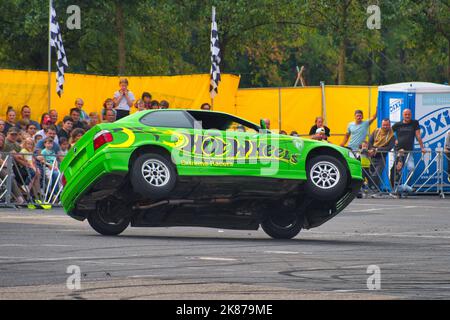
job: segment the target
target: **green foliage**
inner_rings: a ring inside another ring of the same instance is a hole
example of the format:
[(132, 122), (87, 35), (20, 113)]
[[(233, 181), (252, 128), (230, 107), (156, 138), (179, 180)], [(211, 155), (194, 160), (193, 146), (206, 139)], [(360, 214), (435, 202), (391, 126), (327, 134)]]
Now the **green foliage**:
[[(250, 87), (273, 86), (292, 86), (296, 78), (295, 67), (304, 65), (306, 69), (305, 77), (308, 85), (318, 85), (321, 80), (329, 84), (381, 84), (415, 80), (437, 82), (444, 82), (449, 80), (450, 9), (448, 0), (394, 0), (388, 1), (342, 0), (289, 1), (285, 0), (131, 0), (127, 1), (111, 0), (60, 0), (54, 1), (70, 66), (69, 72), (116, 75), (121, 68), (134, 75), (168, 75), (198, 73), (208, 73), (210, 68), (210, 43), (211, 5), (216, 6), (222, 57), (222, 72), (242, 74), (241, 85)], [(47, 70), (48, 20), (48, 2), (44, 0), (2, 0), (0, 4), (0, 68)], [(382, 7), (382, 30), (369, 30), (366, 25), (368, 5), (378, 3)], [(69, 16), (66, 12), (67, 7), (73, 4), (80, 6), (82, 15), (81, 30), (67, 30), (66, 21)], [(123, 46), (120, 46), (120, 29), (124, 35)], [(123, 24), (118, 19), (118, 10), (123, 18)]]

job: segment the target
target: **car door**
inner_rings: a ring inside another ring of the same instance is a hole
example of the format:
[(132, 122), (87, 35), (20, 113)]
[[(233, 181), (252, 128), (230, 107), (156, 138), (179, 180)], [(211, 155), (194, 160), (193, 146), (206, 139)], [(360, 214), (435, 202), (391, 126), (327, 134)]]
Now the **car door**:
[(222, 139), (226, 144), (226, 150), (220, 160), (225, 160), (227, 164), (232, 164), (232, 167), (237, 174), (248, 176), (277, 177), (285, 175), (289, 170), (289, 159), (286, 155), (285, 141), (278, 135), (267, 132), (258, 132), (242, 125), (238, 123), (239, 130), (227, 130), (223, 132)]
[(288, 139), (284, 136), (269, 132), (270, 131), (261, 131), (253, 138), (257, 140), (258, 150), (258, 155), (260, 175), (263, 176), (277, 178), (286, 178), (289, 174), (292, 153), (287, 147), (288, 143)]

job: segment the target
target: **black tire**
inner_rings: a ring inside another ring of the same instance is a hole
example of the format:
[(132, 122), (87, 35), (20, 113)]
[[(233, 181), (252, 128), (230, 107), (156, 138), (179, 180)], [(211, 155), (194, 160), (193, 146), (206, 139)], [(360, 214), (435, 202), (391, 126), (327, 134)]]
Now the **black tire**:
[(102, 235), (111, 236), (116, 236), (120, 234), (129, 226), (130, 222), (130, 218), (125, 217), (121, 218), (117, 221), (111, 221), (111, 220), (106, 213), (106, 210), (100, 209), (91, 212), (88, 217), (88, 222), (91, 227), (97, 232)]
[(274, 212), (267, 215), (261, 223), (262, 228), (266, 234), (275, 239), (291, 239), (298, 235), (302, 228), (303, 222), (300, 216), (293, 212)]
[(319, 155), (309, 160), (307, 164), (307, 174), (306, 191), (309, 196), (319, 200), (337, 200), (342, 197), (346, 189), (348, 176), (346, 168), (342, 162), (332, 156), (326, 155)]
[(177, 173), (171, 159), (160, 154), (154, 153), (148, 153), (139, 156), (133, 163), (130, 176), (132, 185), (135, 192), (149, 199), (155, 200), (167, 197), (175, 187), (177, 179)]

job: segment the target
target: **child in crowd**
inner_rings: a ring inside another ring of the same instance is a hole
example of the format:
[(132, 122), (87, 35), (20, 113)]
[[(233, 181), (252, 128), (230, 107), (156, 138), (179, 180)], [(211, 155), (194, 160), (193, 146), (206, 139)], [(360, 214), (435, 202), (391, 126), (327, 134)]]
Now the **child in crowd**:
[(160, 108), (161, 109), (169, 109), (169, 102), (165, 100), (162, 100), (162, 102), (161, 100), (159, 104)]
[(58, 153), (58, 157), (60, 161), (61, 162), (67, 154), (69, 150), (70, 147), (68, 139), (64, 137), (63, 137), (59, 139), (60, 145), (60, 152)]
[(54, 150), (53, 149), (54, 139), (50, 137), (47, 137), (44, 142), (44, 146), (45, 148), (41, 151), (41, 155), (45, 158), (46, 167), (52, 168), (57, 168), (57, 163), (55, 162), (57, 158), (57, 156)]
[(20, 152), (23, 156), (27, 163), (26, 169), (27, 173), (27, 177), (25, 183), (30, 191), (31, 191), (36, 200), (38, 197), (40, 186), (40, 171), (37, 167), (36, 162), (34, 157), (35, 145), (33, 138), (28, 138), (23, 141), (22, 145), (22, 149)]
[(137, 110), (137, 112), (145, 111), (146, 109), (145, 104), (143, 100), (139, 99), (135, 104), (135, 106)]
[(73, 147), (78, 140), (84, 135), (85, 131), (83, 129), (77, 128), (72, 131), (71, 136), (69, 141), (70, 147)]
[(35, 145), (44, 137), (40, 134), (36, 134), (35, 136), (34, 134), (34, 139)]
[(113, 100), (114, 99), (107, 98), (109, 99), (106, 99), (103, 105), (102, 113), (102, 120), (106, 120), (106, 111), (109, 110), (113, 110), (117, 118), (117, 112), (115, 108), (115, 104)]
[(158, 101), (156, 100), (152, 100), (150, 104), (150, 109), (160, 109), (160, 105)]
[(362, 168), (363, 170), (364, 184), (362, 188), (363, 191), (367, 193), (369, 189), (370, 183), (370, 172), (371, 162), (369, 158), (368, 151), (368, 147), (369, 145), (367, 141), (364, 141), (360, 144), (359, 149), (356, 153), (357, 158), (361, 161)]
[(45, 191), (46, 198), (50, 199), (52, 195), (58, 195), (59, 191), (58, 179), (60, 175), (58, 167), (57, 155), (53, 149), (54, 139), (48, 136), (44, 141), (44, 147), (46, 148), (41, 151), (41, 156), (44, 157), (44, 166), (45, 176), (47, 180), (48, 184)]

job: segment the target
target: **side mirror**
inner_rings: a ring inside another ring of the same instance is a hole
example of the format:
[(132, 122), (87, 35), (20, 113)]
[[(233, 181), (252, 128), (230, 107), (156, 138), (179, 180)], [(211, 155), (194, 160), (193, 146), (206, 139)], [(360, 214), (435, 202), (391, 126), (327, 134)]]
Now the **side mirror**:
[(261, 119), (260, 122), (260, 126), (262, 130), (268, 130), (267, 125), (264, 119)]

